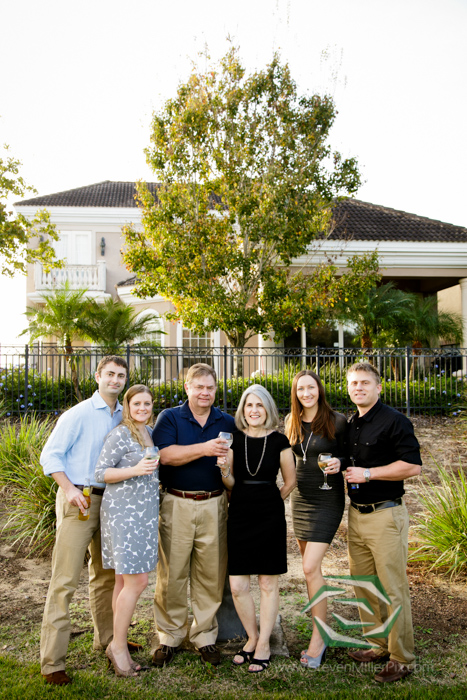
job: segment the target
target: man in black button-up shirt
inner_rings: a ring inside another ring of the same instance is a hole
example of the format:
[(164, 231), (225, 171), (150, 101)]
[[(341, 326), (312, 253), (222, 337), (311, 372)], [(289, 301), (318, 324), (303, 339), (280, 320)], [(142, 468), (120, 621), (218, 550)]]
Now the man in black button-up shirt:
[[(349, 654), (354, 660), (363, 663), (389, 660), (385, 668), (375, 675), (375, 680), (382, 682), (396, 681), (410, 673), (414, 664), (414, 648), (409, 591), (406, 573), (408, 542), (408, 514), (402, 499), (404, 492), (403, 479), (420, 474), (421, 462), (419, 444), (414, 434), (412, 424), (406, 416), (380, 402), (381, 380), (375, 367), (368, 363), (356, 363), (347, 371), (348, 389), (351, 400), (356, 404), (358, 411), (349, 421), (349, 447), (354, 466), (349, 467), (346, 474), (351, 502), (348, 531), (350, 572), (352, 576), (377, 575), (392, 603), (387, 605), (366, 589), (356, 587), (356, 597), (367, 599), (375, 614), (370, 614), (361, 608), (362, 623), (373, 623), (375, 631), (381, 627), (379, 635), (367, 640), (377, 649), (353, 651)], [(389, 630), (388, 636), (383, 636), (386, 622)]]

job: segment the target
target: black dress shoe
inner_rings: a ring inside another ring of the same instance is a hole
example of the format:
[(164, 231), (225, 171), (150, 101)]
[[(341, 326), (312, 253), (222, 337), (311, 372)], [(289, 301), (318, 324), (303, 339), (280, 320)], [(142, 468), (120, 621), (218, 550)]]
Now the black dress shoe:
[(198, 649), (201, 655), (204, 662), (209, 663), (214, 666), (221, 664), (221, 656), (220, 652), (215, 645), (207, 645)]

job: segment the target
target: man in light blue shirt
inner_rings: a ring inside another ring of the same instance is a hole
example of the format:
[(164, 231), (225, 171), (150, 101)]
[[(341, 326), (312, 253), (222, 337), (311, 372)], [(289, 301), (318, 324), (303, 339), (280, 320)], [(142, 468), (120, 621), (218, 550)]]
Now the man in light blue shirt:
[[(102, 568), (100, 536), (100, 504), (104, 488), (94, 480), (94, 471), (105, 437), (122, 420), (122, 407), (117, 399), (124, 388), (128, 370), (126, 360), (117, 356), (107, 356), (99, 363), (95, 376), (99, 388), (92, 397), (73, 407), (60, 417), (42, 452), (40, 461), (45, 474), (51, 476), (59, 485), (56, 502), (57, 529), (52, 561), (52, 573), (44, 613), (41, 635), (41, 671), (48, 683), (64, 686), (72, 681), (65, 671), (65, 662), (71, 629), (69, 604), (77, 587), (87, 548), (91, 556), (89, 563), (89, 585), (90, 603), (94, 626), (94, 649), (106, 648), (113, 636), (112, 596), (114, 585), (114, 571)], [(88, 520), (78, 520), (80, 511), (84, 515), (88, 505), (83, 493), (83, 486), (87, 478), (93, 487)]]

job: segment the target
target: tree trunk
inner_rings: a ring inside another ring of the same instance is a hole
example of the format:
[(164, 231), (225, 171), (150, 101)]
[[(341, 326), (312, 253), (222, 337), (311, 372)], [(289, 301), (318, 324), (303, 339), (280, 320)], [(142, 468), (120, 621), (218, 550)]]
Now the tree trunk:
[(72, 382), (75, 394), (79, 402), (83, 401), (82, 400), (82, 395), (79, 386), (78, 375), (76, 367), (76, 363), (73, 357), (73, 350), (71, 340), (68, 336), (65, 340), (65, 345), (66, 361), (70, 368)]
[(371, 351), (373, 347), (371, 336), (367, 332), (363, 332), (361, 338), (361, 347), (364, 355), (369, 355), (368, 362), (373, 363), (373, 359), (371, 356)]
[(391, 355), (391, 365), (394, 378), (396, 382), (399, 380), (400, 372), (400, 365), (397, 358)]
[(417, 357), (421, 355), (422, 343), (419, 341), (414, 341), (412, 344), (412, 352), (413, 358), (412, 365), (410, 369), (410, 381), (414, 380), (416, 366), (418, 365), (419, 357)]
[(243, 378), (243, 356), (242, 352), (246, 342), (246, 332), (241, 332), (237, 330), (226, 334), (228, 339), (231, 344), (237, 351), (233, 356), (233, 377), (239, 378)]

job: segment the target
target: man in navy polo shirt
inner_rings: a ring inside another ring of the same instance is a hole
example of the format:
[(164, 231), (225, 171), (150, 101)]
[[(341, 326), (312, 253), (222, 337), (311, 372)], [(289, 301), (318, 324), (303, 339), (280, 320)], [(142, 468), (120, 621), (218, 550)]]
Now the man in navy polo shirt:
[(186, 637), (188, 612), (187, 585), (190, 576), (191, 600), (194, 620), (188, 636), (200, 652), (204, 661), (216, 665), (220, 663), (220, 652), (215, 646), (218, 630), (216, 614), (221, 603), (226, 572), (227, 558), (226, 530), (227, 514), (227, 500), (216, 459), (226, 456), (228, 449), (226, 442), (218, 438), (219, 432), (233, 432), (235, 428), (234, 418), (213, 407), (217, 385), (216, 374), (212, 367), (206, 364), (199, 363), (192, 366), (187, 373), (185, 388), (189, 399), (181, 406), (165, 410), (159, 416), (153, 432), (153, 443), (159, 447), (161, 463), (160, 476), (165, 493), (160, 510), (159, 539), (159, 555), (155, 596), (155, 617), (160, 643), (153, 656), (153, 662), (157, 667), (171, 662), (176, 650)]

